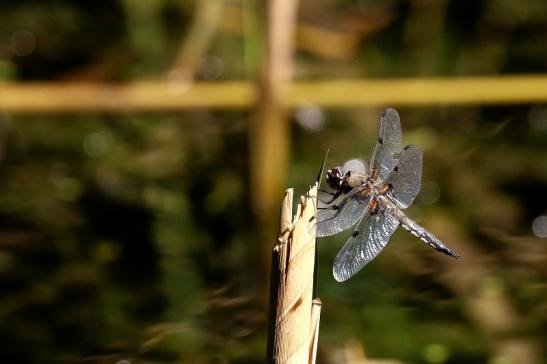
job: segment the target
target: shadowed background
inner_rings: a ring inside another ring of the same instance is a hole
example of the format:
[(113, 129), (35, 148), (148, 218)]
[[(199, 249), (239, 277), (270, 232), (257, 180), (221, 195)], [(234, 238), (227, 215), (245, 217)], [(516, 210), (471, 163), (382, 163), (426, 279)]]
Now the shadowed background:
[[(436, 252), (400, 229), (373, 263), (346, 283), (335, 283), (330, 271), (333, 258), (349, 234), (319, 240), (318, 293), (323, 302), (318, 359), (326, 363), (542, 363), (546, 361), (547, 307), (547, 101), (547, 4), (540, 0), (412, 1), (303, 0), (296, 4), (298, 14), (264, 25), (273, 8), (250, 0), (184, 0), (50, 1), (19, 0), (0, 3), (0, 357), (2, 362), (169, 363), (245, 363), (265, 361), (269, 253), (274, 243), (283, 188), (293, 186), (298, 196), (314, 181), (326, 150), (330, 148), (329, 167), (354, 157), (370, 158), (384, 107), (395, 107), (401, 114), (404, 144), (416, 144), (425, 152), (422, 191), (407, 213), (463, 256), (456, 262)], [(285, 29), (289, 40), (262, 56), (279, 30)], [(278, 91), (276, 84), (290, 84)]]

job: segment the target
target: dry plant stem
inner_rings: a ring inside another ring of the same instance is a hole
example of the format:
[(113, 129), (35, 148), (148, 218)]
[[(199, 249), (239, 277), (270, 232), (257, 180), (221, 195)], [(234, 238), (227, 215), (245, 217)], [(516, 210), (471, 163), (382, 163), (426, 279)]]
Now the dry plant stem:
[(315, 231), (312, 226), (316, 213), (317, 183), (300, 202), (297, 208), (296, 215), (292, 219), (292, 189), (287, 190), (283, 204), (281, 216), (281, 230), (278, 244), (273, 248), (273, 262), (276, 266), (272, 266), (272, 285), (270, 301), (272, 306), (270, 319), (271, 327), (268, 350), (268, 361), (272, 363), (311, 363), (315, 362), (321, 305), (319, 300), (312, 301), (315, 259)]
[(198, 1), (195, 5), (195, 14), (190, 28), (181, 46), (172, 69), (186, 69), (193, 78), (195, 76), (198, 64), (209, 48), (217, 28), (218, 21), (222, 13), (223, 0), (209, 0), (205, 1)]
[[(252, 83), (244, 81), (204, 82), (183, 81), (172, 83), (164, 81), (137, 81), (124, 84), (92, 83), (88, 82), (46, 82), (0, 83), (0, 112), (17, 113), (21, 114), (75, 112), (157, 112), (183, 110), (199, 108), (242, 109), (255, 106), (258, 99), (258, 90)], [(373, 80), (359, 79), (340, 79), (292, 82), (279, 95), (287, 108), (312, 103), (321, 107), (336, 108), (364, 106), (411, 105), (485, 105), (547, 102), (547, 75), (513, 75), (511, 76), (439, 78)]]
[[(296, 19), (297, 0), (268, 0), (264, 2), (266, 19), (265, 23), (263, 46), (263, 54), (257, 88), (257, 107), (256, 114), (250, 119), (249, 132), (250, 184), (250, 194), (255, 227), (259, 241), (266, 241), (276, 230), (275, 217), (278, 211), (278, 198), (281, 194), (285, 179), (290, 147), (290, 132), (286, 106), (281, 96), (289, 83), (292, 70), (292, 59), (294, 26)], [(260, 287), (267, 287), (267, 271), (264, 271), (270, 252), (266, 245), (257, 245), (255, 255), (259, 259), (256, 261), (257, 275), (261, 280)], [(262, 297), (266, 298), (266, 291)]]
[(319, 330), (320, 319), (321, 307), (322, 303), (319, 298), (315, 298), (312, 302), (311, 326), (312, 330), (311, 335), (310, 350), (310, 354), (309, 363), (315, 364), (318, 344)]

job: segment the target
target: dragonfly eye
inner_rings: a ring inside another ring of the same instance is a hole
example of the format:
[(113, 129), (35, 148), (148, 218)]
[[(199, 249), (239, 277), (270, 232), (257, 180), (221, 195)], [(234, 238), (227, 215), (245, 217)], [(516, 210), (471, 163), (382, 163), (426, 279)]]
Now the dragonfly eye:
[(332, 169), (327, 171), (326, 177), (326, 181), (329, 186), (335, 190), (339, 190), (341, 186), (343, 181), (342, 180), (342, 176), (339, 168), (334, 168)]

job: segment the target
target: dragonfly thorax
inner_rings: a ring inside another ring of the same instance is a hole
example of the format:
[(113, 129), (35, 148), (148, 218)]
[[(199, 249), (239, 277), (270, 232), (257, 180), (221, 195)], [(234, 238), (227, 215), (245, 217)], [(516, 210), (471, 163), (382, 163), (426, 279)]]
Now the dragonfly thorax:
[(341, 167), (336, 167), (332, 169), (327, 171), (326, 178), (327, 184), (334, 190), (339, 194), (342, 193), (347, 193), (354, 188), (363, 184), (367, 181), (367, 176), (357, 172), (352, 171), (348, 171), (343, 174)]
[(365, 175), (359, 173), (351, 172), (351, 171), (347, 173), (346, 174), (344, 178), (344, 184), (345, 184), (351, 189), (362, 185), (366, 183), (371, 184), (370, 178), (369, 178)]

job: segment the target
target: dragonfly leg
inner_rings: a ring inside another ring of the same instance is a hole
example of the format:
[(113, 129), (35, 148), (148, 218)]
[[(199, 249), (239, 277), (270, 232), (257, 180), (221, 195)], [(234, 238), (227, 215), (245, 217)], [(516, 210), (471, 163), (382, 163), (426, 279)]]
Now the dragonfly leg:
[(335, 193), (326, 192), (332, 195), (332, 198), (328, 201), (321, 199), (319, 199), (319, 201), (327, 205), (329, 205), (333, 202), (342, 194), (342, 190), (340, 190)]
[(318, 191), (331, 195), (335, 195), (335, 193), (322, 189), (321, 189)]

